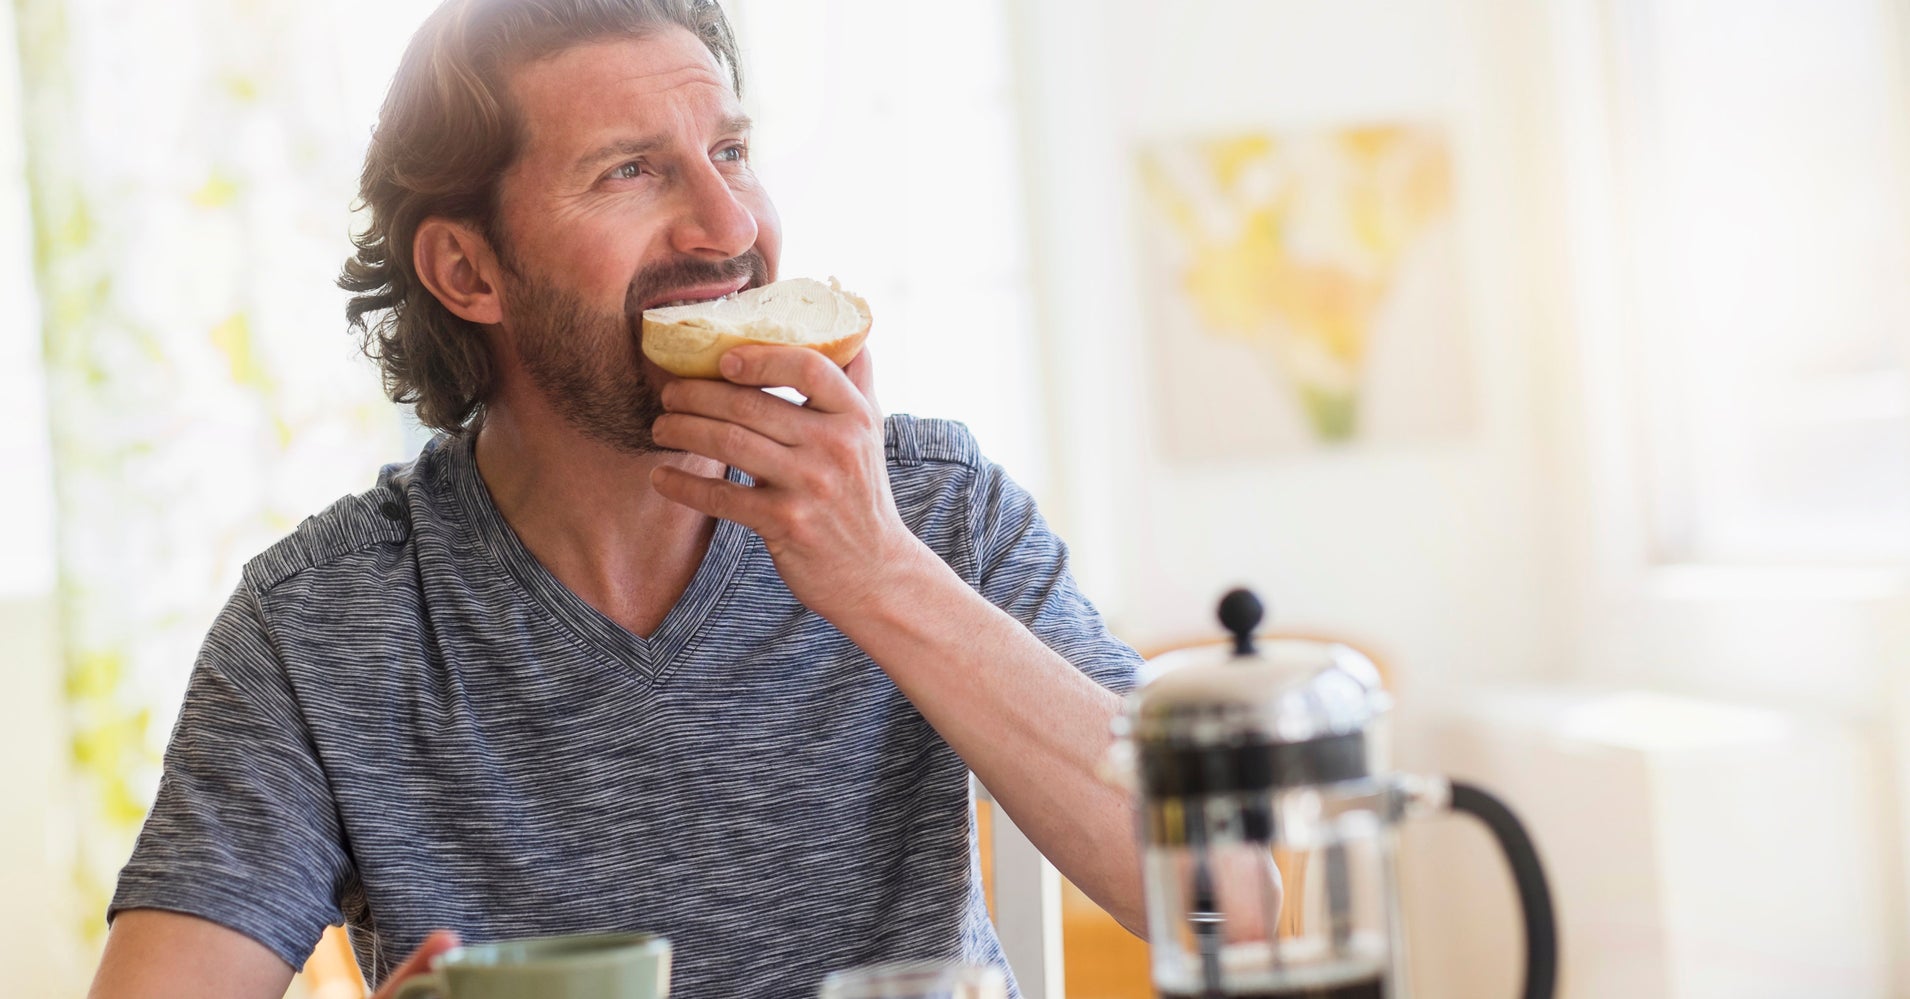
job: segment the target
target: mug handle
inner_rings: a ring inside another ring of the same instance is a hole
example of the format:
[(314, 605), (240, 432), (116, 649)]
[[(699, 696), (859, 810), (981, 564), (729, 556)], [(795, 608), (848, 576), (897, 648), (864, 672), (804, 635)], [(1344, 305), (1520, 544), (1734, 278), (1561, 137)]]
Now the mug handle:
[(399, 986), (393, 999), (423, 999), (427, 997), (434, 999), (450, 999), (445, 977), (441, 971), (428, 971), (409, 978)]

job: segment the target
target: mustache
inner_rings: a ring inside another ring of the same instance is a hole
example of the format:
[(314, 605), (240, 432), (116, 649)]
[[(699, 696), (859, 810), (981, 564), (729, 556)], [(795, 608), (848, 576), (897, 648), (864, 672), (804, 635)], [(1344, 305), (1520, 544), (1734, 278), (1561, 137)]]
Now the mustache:
[(702, 285), (732, 282), (740, 278), (747, 278), (746, 288), (756, 288), (768, 282), (767, 262), (760, 252), (752, 248), (737, 256), (721, 261), (712, 261), (689, 257), (679, 257), (643, 268), (631, 281), (626, 297), (626, 311), (634, 321), (639, 318), (644, 303), (656, 299), (676, 289)]

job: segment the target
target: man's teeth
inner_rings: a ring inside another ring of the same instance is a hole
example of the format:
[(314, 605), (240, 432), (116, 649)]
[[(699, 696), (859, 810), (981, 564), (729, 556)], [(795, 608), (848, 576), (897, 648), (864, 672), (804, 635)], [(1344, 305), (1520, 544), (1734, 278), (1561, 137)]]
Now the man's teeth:
[(689, 298), (666, 301), (651, 308), (669, 308), (687, 305), (703, 303), (733, 297), (733, 293), (704, 298)]

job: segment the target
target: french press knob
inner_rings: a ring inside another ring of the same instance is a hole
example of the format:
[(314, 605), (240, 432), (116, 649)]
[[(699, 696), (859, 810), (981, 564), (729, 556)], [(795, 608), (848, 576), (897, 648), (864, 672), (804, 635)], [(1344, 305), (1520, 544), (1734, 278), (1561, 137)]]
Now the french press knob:
[(1153, 984), (1164, 999), (1406, 999), (1396, 859), (1398, 828), (1407, 815), (1453, 811), (1472, 815), (1487, 824), (1509, 861), (1525, 920), (1525, 999), (1549, 999), (1556, 985), (1556, 938), (1549, 890), (1535, 847), (1517, 817), (1496, 797), (1468, 783), (1392, 773), (1388, 738), (1391, 701), (1371, 660), (1343, 643), (1256, 638), (1264, 608), (1251, 592), (1236, 589), (1221, 600), (1220, 619), (1233, 638), (1229, 645), (1177, 650), (1148, 663), (1149, 682), (1132, 695), (1116, 729), (1115, 766), (1138, 795)]

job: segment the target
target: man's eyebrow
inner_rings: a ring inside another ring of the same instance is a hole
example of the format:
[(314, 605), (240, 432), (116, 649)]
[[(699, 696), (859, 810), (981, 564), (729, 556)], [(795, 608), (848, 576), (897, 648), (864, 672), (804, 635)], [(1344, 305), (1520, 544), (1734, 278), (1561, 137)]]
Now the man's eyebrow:
[[(603, 146), (580, 158), (572, 170), (578, 173), (587, 172), (610, 160), (639, 157), (653, 153), (667, 145), (667, 140), (661, 137), (621, 139)], [(725, 117), (719, 124), (719, 134), (728, 135), (748, 133), (753, 127), (752, 119), (748, 115), (739, 113)]]
[(592, 170), (609, 160), (640, 157), (654, 152), (666, 145), (661, 138), (646, 138), (644, 139), (621, 139), (606, 145), (580, 158), (573, 168), (573, 172), (581, 174)]

